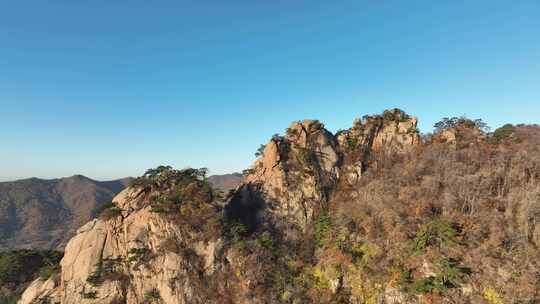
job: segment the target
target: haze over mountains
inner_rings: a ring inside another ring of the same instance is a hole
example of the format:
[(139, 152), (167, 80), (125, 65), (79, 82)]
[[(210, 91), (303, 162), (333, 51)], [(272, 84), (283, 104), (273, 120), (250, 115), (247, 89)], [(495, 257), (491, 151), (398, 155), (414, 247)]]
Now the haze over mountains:
[[(22, 248), (43, 249), (62, 249), (78, 228), (95, 216), (95, 211), (102, 205), (111, 201), (113, 197), (129, 185), (133, 178), (126, 178), (109, 181), (97, 181), (81, 175), (75, 175), (70, 177), (54, 179), (29, 178), (10, 182), (0, 182), (0, 249), (5, 250)], [(241, 174), (211, 175), (208, 180), (217, 188), (226, 192), (240, 184), (242, 180)]]

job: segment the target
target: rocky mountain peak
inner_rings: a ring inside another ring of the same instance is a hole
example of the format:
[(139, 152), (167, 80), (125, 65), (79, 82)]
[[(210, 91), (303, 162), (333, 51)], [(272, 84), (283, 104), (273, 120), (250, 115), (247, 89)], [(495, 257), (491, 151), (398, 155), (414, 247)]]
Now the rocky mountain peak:
[(489, 130), (484, 122), (480, 119), (475, 119), (475, 120), (464, 117), (455, 117), (449, 118), (445, 117), (442, 120), (435, 124), (435, 132), (434, 137), (437, 141), (444, 142), (456, 145), (462, 143), (470, 144), (471, 143), (477, 143), (483, 141), (487, 138), (486, 134)]
[[(177, 170), (164, 166), (151, 170), (133, 182), (133, 186), (124, 190), (113, 199), (113, 203), (105, 205), (99, 217), (82, 226), (68, 243), (62, 260), (60, 277), (50, 279), (46, 281), (37, 281), (29, 287), (23, 295), (20, 303), (32, 303), (36, 297), (54, 302), (69, 303), (141, 303), (152, 297), (158, 297), (168, 303), (205, 302), (196, 294), (196, 288), (208, 282), (197, 275), (197, 270), (211, 276), (214, 271), (214, 252), (219, 249), (221, 232), (213, 230), (220, 225), (219, 216), (220, 208), (215, 199), (215, 193), (206, 180), (206, 171), (193, 169)], [(194, 256), (206, 256), (196, 271), (193, 267), (194, 260), (189, 259)]]
[(345, 151), (353, 151), (359, 148), (366, 150), (385, 148), (389, 148), (398, 151), (402, 151), (407, 148), (419, 143), (420, 138), (417, 128), (417, 119), (398, 109), (384, 111), (382, 115), (367, 115), (360, 119), (356, 119), (350, 129), (344, 131), (338, 132), (337, 137), (341, 147)]
[(417, 119), (398, 109), (385, 111), (382, 115), (365, 116), (361, 119), (356, 119), (350, 129), (341, 131), (334, 135), (326, 129), (322, 123), (317, 120), (294, 121), (286, 131), (284, 136), (274, 135), (266, 145), (261, 156), (255, 161), (246, 179), (248, 184), (256, 185), (254, 194), (250, 192), (249, 196), (257, 196), (273, 207), (274, 215), (280, 218), (289, 218), (295, 224), (305, 228), (309, 225), (317, 210), (323, 206), (334, 187), (343, 176), (350, 182), (356, 182), (363, 171), (367, 169), (370, 154), (372, 150), (386, 149), (402, 153), (421, 141), (417, 129)]

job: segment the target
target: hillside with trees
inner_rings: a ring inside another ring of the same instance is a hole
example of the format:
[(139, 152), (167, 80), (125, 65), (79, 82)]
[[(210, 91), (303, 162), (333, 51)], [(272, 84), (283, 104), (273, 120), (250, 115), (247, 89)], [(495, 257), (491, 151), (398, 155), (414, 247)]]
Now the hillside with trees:
[(81, 175), (76, 175), (71, 177), (49, 180), (34, 178), (0, 183), (0, 251), (15, 249), (62, 249), (78, 228), (93, 217), (96, 208), (109, 201), (129, 184), (130, 179), (125, 179), (101, 182), (90, 179)]
[(148, 171), (102, 209), (98, 217), (81, 227), (67, 245), (58, 273), (46, 279), (37, 278), (23, 294), (22, 304), (44, 301), (52, 303), (336, 303), (482, 303), (491, 304), (540, 302), (540, 127), (536, 125), (507, 125), (491, 131), (482, 120), (463, 117), (447, 118), (436, 124), (432, 134), (419, 134), (416, 119), (396, 108), (378, 115), (368, 115), (354, 121), (352, 128), (332, 134), (317, 120), (294, 121), (283, 135), (275, 135), (257, 151), (258, 158), (245, 174), (242, 184), (224, 196), (209, 183), (205, 169), (177, 170), (165, 165)]
[(15, 250), (7, 252), (0, 252), (0, 303), (5, 304), (15, 304), (20, 295), (32, 280), (39, 278), (39, 280), (46, 280), (53, 276), (57, 275), (59, 271), (59, 263), (62, 256), (62, 252), (41, 250)]

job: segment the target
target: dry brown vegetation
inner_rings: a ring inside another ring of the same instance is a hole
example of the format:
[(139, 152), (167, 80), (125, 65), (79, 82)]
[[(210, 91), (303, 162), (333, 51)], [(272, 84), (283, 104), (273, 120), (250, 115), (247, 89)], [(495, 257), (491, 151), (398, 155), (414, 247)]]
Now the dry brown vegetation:
[[(329, 199), (319, 207), (318, 215), (305, 233), (297, 233), (297, 238), (284, 237), (283, 223), (269, 221), (262, 224), (254, 231), (240, 233), (230, 240), (244, 255), (242, 274), (252, 279), (252, 297), (259, 300), (264, 295), (277, 303), (393, 303), (520, 303), (537, 303), (540, 299), (540, 170), (540, 127), (535, 125), (506, 126), (491, 133), (482, 121), (462, 117), (448, 119), (436, 129), (435, 133), (423, 136), (421, 143), (404, 153), (393, 149), (365, 150), (355, 145), (343, 152), (343, 162), (349, 165), (361, 160), (366, 169), (359, 181), (352, 185), (342, 178), (329, 191)], [(312, 152), (300, 150), (300, 155), (288, 161), (290, 171), (313, 171), (305, 154)], [(454, 139), (445, 138), (445, 131), (454, 132)], [(266, 246), (259, 240), (265, 237)]]
[[(324, 129), (322, 123), (310, 121), (314, 132), (305, 132), (305, 145), (298, 145), (301, 136), (291, 128), (284, 137), (275, 135), (270, 143), (279, 157), (278, 169), (287, 173), (286, 183), (278, 194), (282, 200), (269, 199), (260, 183), (247, 182), (229, 194), (225, 200), (209, 185), (205, 169), (177, 170), (164, 166), (149, 170), (132, 184), (138, 194), (130, 206), (152, 212), (149, 220), (166, 223), (176, 232), (161, 240), (156, 250), (142, 246), (128, 250), (128, 262), (143, 266), (157, 256), (173, 253), (182, 257), (174, 276), (168, 282), (174, 292), (182, 292), (181, 286), (191, 286), (195, 291), (189, 298), (192, 303), (340, 303), (367, 304), (406, 303), (503, 304), (531, 304), (540, 302), (540, 125), (506, 125), (490, 134), (482, 121), (462, 117), (445, 119), (437, 125), (434, 133), (423, 136), (419, 142), (415, 123), (403, 128), (416, 136), (405, 146), (395, 147), (396, 142), (372, 146), (374, 136), (358, 136), (346, 129), (345, 145), (338, 146), (336, 137)], [(365, 119), (369, 124), (354, 125), (375, 133), (400, 125), (387, 122), (405, 122), (412, 118), (398, 109)], [(336, 150), (336, 174), (322, 171), (320, 151), (314, 146), (309, 134), (322, 134)], [(313, 204), (314, 215), (301, 226), (295, 218), (275, 211), (277, 203)], [(216, 244), (211, 272), (205, 266), (205, 255), (193, 249), (202, 244)], [(98, 264), (97, 284), (108, 275), (118, 276), (112, 263)], [(122, 210), (111, 203), (101, 219), (108, 221), (132, 211)], [(145, 294), (145, 300), (156, 303), (168, 294), (150, 288)], [(311, 182), (318, 199), (303, 200), (306, 179)], [(360, 176), (355, 179), (346, 178), (352, 166), (361, 166)], [(287, 191), (298, 195), (291, 203)], [(128, 285), (130, 277), (122, 276)]]
[[(423, 136), (422, 141), (408, 150), (385, 149), (367, 150), (352, 143), (342, 153), (343, 163), (352, 164), (361, 161), (365, 169), (355, 185), (342, 178), (326, 188), (328, 196), (318, 207), (316, 217), (304, 232), (280, 219), (264, 216), (266, 205), (251, 198), (240, 202), (241, 192), (232, 193), (222, 213), (212, 202), (216, 195), (206, 181), (204, 170), (177, 171), (159, 167), (134, 183), (143, 187), (153, 211), (190, 228), (209, 227), (206, 239), (220, 237), (226, 241), (225, 255), (220, 257), (227, 267), (207, 278), (200, 276), (200, 263), (195, 254), (192, 265), (185, 265), (194, 276), (189, 280), (206, 285), (205, 299), (219, 299), (223, 303), (235, 303), (239, 294), (253, 303), (390, 303), (395, 300), (401, 303), (537, 303), (540, 299), (540, 174), (540, 127), (531, 125), (507, 126), (490, 134), (482, 121), (456, 117), (438, 125), (435, 133)], [(311, 175), (319, 171), (313, 164), (312, 150), (298, 149), (298, 155), (289, 154), (286, 170)], [(182, 253), (184, 245), (164, 241), (162, 249)], [(284, 139), (276, 136), (275, 141), (283, 145)], [(249, 288), (241, 284), (249, 280)]]
[[(331, 207), (333, 229), (340, 234), (338, 241), (360, 244), (377, 248), (376, 253), (364, 270), (371, 280), (383, 285), (388, 284), (399, 270), (410, 274), (399, 288), (407, 293), (435, 295), (452, 303), (482, 303), (486, 301), (485, 291), (490, 290), (506, 303), (535, 303), (539, 301), (540, 279), (539, 251), (540, 237), (540, 126), (518, 126), (503, 138), (490, 136), (477, 140), (481, 133), (474, 128), (460, 130), (463, 135), (454, 143), (441, 143), (436, 134), (426, 137), (426, 141), (409, 153), (400, 155), (379, 151), (370, 155), (371, 168), (356, 185), (342, 185), (334, 191)], [(456, 263), (454, 270), (461, 272), (459, 280), (442, 288), (417, 288), (430, 272), (437, 272), (435, 265), (439, 259), (450, 259)], [(418, 250), (418, 239), (431, 233), (431, 239), (424, 243), (422, 250)], [(439, 223), (439, 230), (427, 231), (432, 223)], [(351, 261), (354, 256), (346, 253)]]

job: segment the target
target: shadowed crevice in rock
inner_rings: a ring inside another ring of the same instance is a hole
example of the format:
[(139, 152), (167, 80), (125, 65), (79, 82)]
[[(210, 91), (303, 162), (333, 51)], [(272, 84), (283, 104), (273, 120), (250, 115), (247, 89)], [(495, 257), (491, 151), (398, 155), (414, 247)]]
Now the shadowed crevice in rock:
[(249, 183), (240, 187), (235, 193), (225, 208), (225, 221), (231, 223), (239, 223), (245, 226), (249, 233), (256, 231), (262, 223), (263, 212), (268, 205), (262, 197), (259, 186)]

